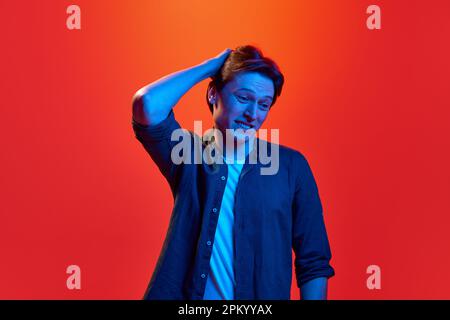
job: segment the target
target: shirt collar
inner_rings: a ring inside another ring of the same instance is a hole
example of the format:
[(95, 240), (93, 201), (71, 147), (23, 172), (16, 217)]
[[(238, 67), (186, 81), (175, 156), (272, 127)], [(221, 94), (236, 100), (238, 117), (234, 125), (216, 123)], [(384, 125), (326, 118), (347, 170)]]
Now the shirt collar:
[[(206, 148), (210, 148), (214, 151), (206, 152), (206, 158), (207, 163), (213, 163), (212, 166), (217, 166), (225, 164), (225, 161), (223, 161), (223, 154), (220, 148), (215, 142), (215, 138), (213, 134), (213, 130), (208, 130), (206, 134), (201, 138), (203, 147)], [(259, 158), (258, 153), (258, 148), (256, 147), (260, 145), (260, 140), (257, 136), (253, 140), (253, 145), (252, 149), (250, 153), (246, 155), (245, 162), (241, 174), (241, 176), (245, 175), (246, 173), (255, 168), (259, 168), (262, 165)], [(222, 159), (222, 163), (216, 163), (216, 161), (219, 157)], [(217, 158), (215, 155), (216, 151), (219, 155)], [(214, 155), (211, 155), (212, 152)]]

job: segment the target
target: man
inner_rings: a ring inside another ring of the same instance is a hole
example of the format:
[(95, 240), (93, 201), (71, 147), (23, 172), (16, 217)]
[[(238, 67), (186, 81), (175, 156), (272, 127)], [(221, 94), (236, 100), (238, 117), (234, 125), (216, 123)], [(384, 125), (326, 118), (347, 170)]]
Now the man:
[[(265, 142), (253, 135), (261, 127), (282, 89), (284, 78), (277, 65), (254, 46), (242, 46), (233, 51), (228, 49), (217, 56), (198, 65), (168, 75), (138, 90), (133, 99), (133, 128), (137, 137), (169, 183), (174, 197), (174, 206), (167, 235), (156, 267), (144, 298), (149, 299), (221, 299), (232, 300), (255, 299), (289, 299), (292, 276), (292, 248), (295, 253), (295, 272), (302, 299), (327, 299), (327, 279), (335, 274), (330, 264), (331, 254), (322, 213), (322, 207), (313, 175), (305, 157), (299, 152), (277, 144), (266, 143), (265, 149), (272, 155), (276, 155), (276, 170), (264, 171), (269, 165), (262, 160), (260, 148)], [(213, 117), (214, 131), (202, 138), (190, 132), (179, 134), (180, 126), (175, 119), (172, 109), (183, 95), (197, 83), (209, 77), (213, 79), (208, 86), (206, 98)], [(181, 151), (183, 161), (174, 160), (180, 156), (177, 137), (189, 138), (188, 148)], [(204, 162), (192, 162), (199, 154)]]

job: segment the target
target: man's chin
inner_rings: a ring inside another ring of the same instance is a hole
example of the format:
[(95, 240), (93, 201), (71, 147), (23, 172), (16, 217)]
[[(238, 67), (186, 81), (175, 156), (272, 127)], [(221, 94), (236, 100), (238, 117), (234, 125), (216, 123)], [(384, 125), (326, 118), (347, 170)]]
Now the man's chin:
[(235, 142), (240, 143), (244, 143), (244, 142), (252, 140), (256, 135), (256, 130), (252, 128), (250, 129), (245, 130), (241, 128), (237, 128), (233, 130), (233, 135)]

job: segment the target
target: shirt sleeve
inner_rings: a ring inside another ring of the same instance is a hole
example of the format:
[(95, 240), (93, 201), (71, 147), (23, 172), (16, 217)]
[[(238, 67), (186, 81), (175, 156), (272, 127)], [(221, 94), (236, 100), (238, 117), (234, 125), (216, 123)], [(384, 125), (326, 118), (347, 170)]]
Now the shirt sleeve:
[[(160, 171), (169, 183), (173, 193), (175, 192), (179, 179), (179, 172), (181, 168), (181, 164), (177, 164), (173, 161), (171, 156), (173, 147), (179, 143), (179, 141), (172, 141), (172, 133), (176, 130), (181, 128), (174, 115), (173, 110), (172, 109), (166, 119), (156, 125), (141, 125), (132, 118), (132, 126), (137, 140), (140, 141), (147, 152), (158, 167)], [(188, 131), (183, 130), (185, 136), (189, 135)]]
[(322, 207), (316, 183), (312, 172), (306, 159), (299, 151), (295, 156), (295, 165), (297, 172), (296, 186), (293, 207), (293, 248), (295, 255), (295, 269), (297, 284), (299, 288), (305, 283), (315, 278), (322, 277), (328, 278), (334, 276), (335, 272), (330, 264), (331, 252), (324, 222)]

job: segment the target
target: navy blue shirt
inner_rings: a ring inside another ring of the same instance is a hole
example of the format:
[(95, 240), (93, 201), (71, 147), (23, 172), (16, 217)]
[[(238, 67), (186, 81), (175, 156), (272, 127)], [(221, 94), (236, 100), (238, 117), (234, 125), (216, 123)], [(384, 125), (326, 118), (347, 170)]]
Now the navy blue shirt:
[[(292, 249), (295, 254), (294, 264), (297, 284), (299, 288), (305, 283), (317, 277), (332, 277), (335, 271), (330, 265), (331, 253), (324, 222), (321, 203), (314, 177), (307, 161), (301, 152), (279, 145), (279, 171), (273, 175), (262, 175), (259, 168), (271, 166), (260, 159), (256, 148), (248, 155), (238, 181), (235, 197), (234, 250), (235, 300), (259, 299), (270, 300), (280, 299), (289, 300), (292, 276)], [(172, 131), (180, 128), (172, 110), (167, 118), (155, 126), (143, 126), (132, 120), (132, 124), (136, 137), (142, 144), (170, 185), (174, 200), (174, 204), (165, 241), (156, 266), (143, 299), (172, 300), (201, 300), (204, 294), (215, 232), (227, 177), (227, 164), (214, 163), (208, 164), (206, 160), (199, 164), (174, 164), (171, 159), (172, 148), (180, 142), (171, 140)], [(199, 150), (195, 141), (199, 141), (200, 153), (209, 144), (193, 133), (185, 130), (191, 141), (192, 154)], [(249, 161), (251, 156), (256, 161)], [(269, 143), (269, 154), (272, 147)]]

